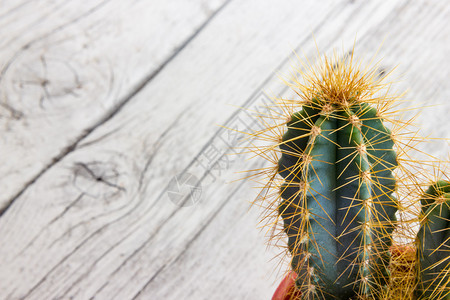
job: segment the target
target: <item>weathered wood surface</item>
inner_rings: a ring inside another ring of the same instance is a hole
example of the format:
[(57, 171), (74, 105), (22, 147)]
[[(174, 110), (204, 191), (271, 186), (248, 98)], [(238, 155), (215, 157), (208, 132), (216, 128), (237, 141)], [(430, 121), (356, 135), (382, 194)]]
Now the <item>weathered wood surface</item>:
[[(333, 48), (350, 50), (356, 37), (356, 55), (373, 56), (383, 41), (378, 56), (387, 71), (397, 66), (396, 74), (404, 74), (395, 87), (400, 90), (409, 89), (408, 97), (413, 105), (441, 105), (424, 111), (417, 120), (426, 135), (450, 138), (448, 131), (449, 97), (450, 5), (443, 1), (300, 1), (296, 3), (249, 1), (92, 1), (0, 1), (0, 119), (1, 125), (0, 154), (0, 299), (270, 299), (280, 275), (277, 260), (271, 260), (279, 250), (266, 250), (264, 234), (257, 229), (259, 209), (247, 210), (256, 193), (248, 181), (226, 184), (230, 180), (245, 176), (234, 172), (262, 166), (262, 161), (243, 161), (232, 155), (230, 134), (217, 125), (234, 126), (245, 117), (240, 107), (254, 106), (263, 98), (262, 90), (273, 96), (290, 95), (274, 72), (288, 73), (294, 58), (292, 49), (313, 58), (317, 48), (328, 54)], [(193, 198), (195, 203), (178, 203), (174, 178), (185, 180), (189, 173), (202, 191)], [(448, 144), (442, 141), (420, 147), (441, 158), (448, 158)]]
[(167, 4), (142, 1), (95, 1), (23, 1), (3, 1), (0, 13), (1, 40), (0, 45), (1, 69), (0, 120), (2, 128), (3, 153), (15, 153), (15, 155), (2, 155), (0, 172), (1, 182), (0, 210), (45, 170), (74, 149), (77, 144), (93, 130), (105, 122), (133, 98), (134, 94), (153, 78), (166, 63), (181, 50), (225, 1), (171, 1)]

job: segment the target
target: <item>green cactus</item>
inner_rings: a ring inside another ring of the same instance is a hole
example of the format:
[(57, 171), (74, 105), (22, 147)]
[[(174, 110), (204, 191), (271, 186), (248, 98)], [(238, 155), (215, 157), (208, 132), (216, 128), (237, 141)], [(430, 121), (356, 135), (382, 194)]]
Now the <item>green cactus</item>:
[(296, 284), (306, 299), (347, 299), (356, 295), (370, 296), (386, 282), (389, 251), (397, 206), (397, 202), (393, 195), (396, 187), (396, 181), (391, 171), (398, 166), (390, 130), (383, 125), (383, 120), (375, 108), (369, 103), (359, 100), (358, 94), (338, 99), (329, 99), (319, 93), (311, 100), (304, 103), (301, 110), (292, 115), (279, 146), (282, 154), (278, 164), (278, 173), (285, 179), (281, 187), (281, 202), (278, 208), (279, 215), (283, 218), (284, 230), (288, 236), (288, 248), (292, 255), (291, 267), (298, 273)]
[(421, 198), (422, 210), (422, 217), (421, 226), (417, 236), (418, 287), (417, 290), (419, 299), (450, 299), (450, 258), (449, 254), (450, 248), (450, 183), (446, 181), (441, 180), (430, 186)]
[[(276, 220), (267, 222), (275, 239), (284, 239), (284, 234), (275, 233), (278, 224), (282, 222), (282, 230), (288, 237), (287, 246), (290, 256), (290, 282), (296, 281), (289, 299), (382, 299), (397, 300), (428, 299), (433, 300), (450, 299), (450, 238), (450, 182), (439, 181), (432, 185), (421, 198), (421, 226), (417, 237), (414, 226), (418, 197), (409, 198), (421, 189), (420, 178), (426, 176), (428, 164), (417, 161), (412, 156), (420, 139), (414, 128), (409, 128), (413, 120), (403, 119), (396, 96), (388, 95), (389, 86), (374, 66), (360, 69), (360, 62), (355, 63), (351, 54), (343, 58), (320, 57), (318, 65), (302, 64), (288, 84), (301, 99), (277, 99), (274, 105), (281, 113), (259, 115), (263, 129), (250, 134), (261, 142), (274, 141), (269, 145), (255, 143), (255, 153), (271, 162), (270, 167), (255, 169), (255, 176), (264, 178), (265, 187), (256, 200), (265, 204), (267, 214), (264, 219), (276, 215)], [(396, 213), (400, 207), (401, 225), (397, 226)], [(399, 239), (393, 244), (394, 228)], [(438, 167), (433, 174), (444, 172)], [(279, 111), (270, 107), (271, 112)]]

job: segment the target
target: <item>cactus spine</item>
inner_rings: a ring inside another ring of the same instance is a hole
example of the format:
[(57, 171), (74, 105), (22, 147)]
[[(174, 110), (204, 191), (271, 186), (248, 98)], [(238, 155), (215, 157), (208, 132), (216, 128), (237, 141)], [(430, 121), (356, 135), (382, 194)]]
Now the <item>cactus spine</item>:
[(422, 209), (422, 217), (421, 226), (417, 236), (418, 288), (418, 293), (419, 299), (450, 299), (450, 262), (449, 258), (450, 244), (450, 183), (445, 181), (439, 181), (429, 187), (421, 199)]

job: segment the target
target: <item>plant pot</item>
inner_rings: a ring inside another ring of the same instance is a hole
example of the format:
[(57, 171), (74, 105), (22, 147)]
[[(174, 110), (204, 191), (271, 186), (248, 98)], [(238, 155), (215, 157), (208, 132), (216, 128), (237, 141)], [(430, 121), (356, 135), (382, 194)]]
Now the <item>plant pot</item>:
[(276, 290), (272, 298), (272, 300), (285, 300), (300, 299), (300, 293), (295, 287), (295, 279), (297, 278), (297, 274), (293, 271), (291, 271), (288, 275), (287, 274)]

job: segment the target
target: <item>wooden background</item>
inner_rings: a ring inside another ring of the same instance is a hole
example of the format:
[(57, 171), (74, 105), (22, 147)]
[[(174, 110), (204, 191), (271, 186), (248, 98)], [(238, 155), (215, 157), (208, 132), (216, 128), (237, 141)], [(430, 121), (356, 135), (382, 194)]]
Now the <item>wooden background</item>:
[[(256, 107), (267, 98), (263, 92), (271, 96), (290, 95), (276, 73), (288, 74), (295, 59), (293, 50), (312, 59), (316, 52), (350, 51), (356, 38), (355, 56), (372, 56), (383, 43), (377, 56), (388, 71), (397, 66), (395, 89), (408, 90), (407, 99), (415, 106), (431, 105), (416, 120), (424, 134), (449, 139), (450, 4), (443, 0), (337, 1), (274, 1), (200, 0), (184, 1), (92, 0), (88, 1), (62, 0), (0, 0), (0, 299), (270, 299), (284, 269), (274, 257), (280, 250), (266, 247), (265, 233), (258, 228), (260, 209), (248, 207), (257, 192), (249, 181), (228, 182), (246, 175), (235, 172), (263, 166), (264, 160), (247, 160), (229, 153), (236, 152), (236, 137), (219, 125), (240, 128), (251, 119), (239, 107)], [(442, 159), (448, 159), (448, 142), (441, 140), (420, 147)]]

